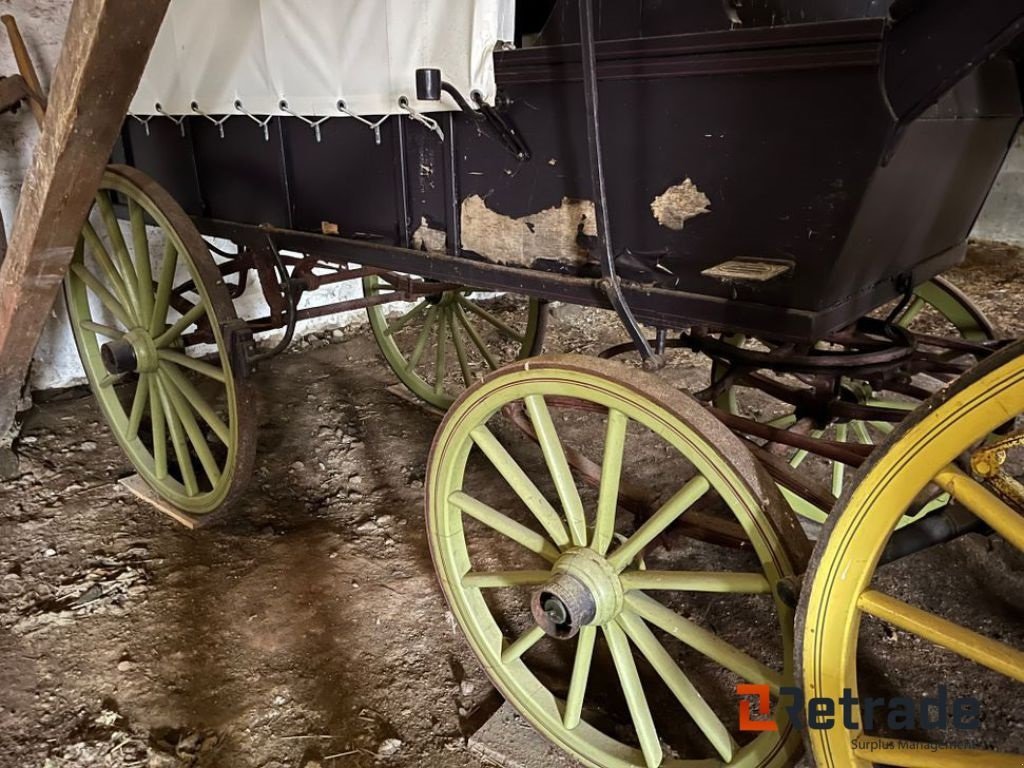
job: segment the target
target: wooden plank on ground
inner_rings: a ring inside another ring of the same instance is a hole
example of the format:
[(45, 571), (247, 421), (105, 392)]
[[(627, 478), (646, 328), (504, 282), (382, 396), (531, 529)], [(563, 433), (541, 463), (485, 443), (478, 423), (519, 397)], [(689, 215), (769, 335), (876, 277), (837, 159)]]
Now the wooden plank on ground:
[(36, 344), (70, 262), (78, 236), (163, 19), (170, 0), (75, 0), (50, 96), (43, 129), (18, 205), (6, 259), (0, 267), (0, 436), (13, 425), (17, 403)]

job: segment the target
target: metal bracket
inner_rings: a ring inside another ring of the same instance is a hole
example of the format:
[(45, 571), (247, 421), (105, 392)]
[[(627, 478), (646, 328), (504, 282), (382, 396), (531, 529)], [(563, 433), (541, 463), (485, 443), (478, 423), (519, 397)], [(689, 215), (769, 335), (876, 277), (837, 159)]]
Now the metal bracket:
[(240, 379), (245, 379), (255, 371), (253, 360), (256, 350), (253, 331), (245, 320), (237, 319), (221, 323), (220, 328), (227, 347), (229, 362), (233, 374)]

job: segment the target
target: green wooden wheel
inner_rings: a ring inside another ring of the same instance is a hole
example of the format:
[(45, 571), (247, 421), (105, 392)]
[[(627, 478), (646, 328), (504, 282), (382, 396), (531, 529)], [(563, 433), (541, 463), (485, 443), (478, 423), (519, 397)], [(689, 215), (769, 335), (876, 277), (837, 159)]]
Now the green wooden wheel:
[[(141, 477), (164, 499), (192, 516), (209, 514), (232, 502), (244, 488), (252, 471), (255, 441), (252, 385), (234, 368), (225, 337), (225, 326), (238, 318), (214, 260), (188, 216), (159, 185), (135, 169), (113, 165), (105, 172), (92, 213), (77, 247), (64, 287), (68, 313), (85, 373), (111, 431)], [(119, 205), (127, 215), (127, 238), (114, 212)], [(158, 233), (162, 244), (151, 248), (151, 235)]]
[[(894, 322), (901, 327), (934, 335), (956, 335), (968, 341), (983, 342), (996, 338), (995, 330), (982, 311), (951, 283), (943, 278), (936, 278), (915, 289), (913, 298)], [(813, 431), (812, 436), (843, 442), (852, 441), (872, 445), (883, 442), (896, 426), (888, 422), (857, 420), (853, 419), (834, 423)], [(863, 404), (909, 413), (919, 404), (911, 398), (874, 390), (868, 381), (845, 379), (843, 387)], [(823, 523), (830, 512), (786, 488), (781, 488), (784, 497), (799, 515), (816, 523)], [(822, 460), (832, 494), (838, 498), (842, 495), (849, 478), (847, 467), (839, 462)], [(949, 500), (948, 494), (940, 494), (928, 499), (922, 499), (922, 503), (904, 518), (900, 525), (906, 525), (946, 505)], [(735, 414), (744, 415), (741, 391), (743, 387), (732, 386), (716, 399), (716, 406)], [(774, 414), (767, 421), (776, 427), (789, 428), (797, 422), (795, 414), (788, 407), (780, 414)], [(794, 469), (800, 469), (810, 454), (794, 449), (787, 459)], [(712, 368), (712, 380), (717, 381), (728, 368), (716, 360)], [(742, 344), (747, 341), (742, 337), (731, 337), (734, 343)]]
[[(735, 726), (736, 684), (788, 685), (792, 675), (793, 615), (774, 589), (780, 580), (801, 573), (809, 553), (808, 542), (774, 486), (738, 440), (693, 399), (650, 376), (612, 361), (560, 354), (509, 365), (467, 391), (448, 412), (436, 436), (429, 460), (426, 488), (428, 535), (435, 567), (454, 616), (496, 687), (542, 734), (586, 765), (602, 768), (653, 768), (657, 766), (783, 766), (793, 759), (801, 744), (780, 706), (773, 709), (777, 732), (739, 733)], [(689, 508), (695, 506), (740, 528), (752, 545), (743, 551), (689, 540), (668, 549), (656, 546)], [(619, 487), (639, 483), (655, 492), (646, 521), (632, 520), (619, 507)], [(508, 408), (525, 407), (538, 442), (501, 440)], [(590, 453), (601, 469), (596, 488), (579, 487), (566, 458), (573, 453)]]
[[(490, 300), (481, 298), (478, 292), (466, 289), (448, 291), (425, 296), (407, 312), (397, 317), (389, 315), (387, 305), (370, 306), (367, 310), (373, 334), (384, 357), (401, 382), (419, 398), (438, 408), (447, 409), (461, 392), (491, 371), (508, 362), (540, 354), (546, 329), (547, 309), (544, 302), (506, 297)], [(383, 277), (371, 276), (364, 279), (364, 294), (369, 297), (392, 292), (394, 288)], [(503, 312), (493, 305), (519, 302), (525, 305)]]

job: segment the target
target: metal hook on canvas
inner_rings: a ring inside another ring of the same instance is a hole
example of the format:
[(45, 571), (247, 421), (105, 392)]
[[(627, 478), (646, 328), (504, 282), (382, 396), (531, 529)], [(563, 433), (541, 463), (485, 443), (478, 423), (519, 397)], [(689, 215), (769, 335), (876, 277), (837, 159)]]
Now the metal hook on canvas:
[(320, 126), (325, 122), (330, 119), (330, 115), (315, 121), (310, 119), (290, 109), (287, 101), (282, 99), (279, 104), (280, 110), (290, 115), (299, 119), (311, 127), (314, 132), (316, 141), (321, 143), (321, 131)]
[(153, 119), (154, 115), (140, 116), (130, 112), (129, 111), (128, 116), (142, 124), (144, 128), (146, 136), (150, 136), (150, 127), (149, 122)]
[(444, 140), (444, 134), (439, 124), (434, 120), (420, 113), (410, 106), (407, 96), (401, 96), (398, 101), (398, 106), (403, 110), (407, 112), (410, 118), (422, 124), (437, 135), (443, 143)]
[(170, 120), (178, 126), (180, 133), (183, 138), (185, 137), (185, 131), (184, 116), (174, 116), (164, 110), (161, 104), (158, 101), (155, 105), (155, 109), (157, 112)]
[(378, 146), (381, 144), (381, 134), (380, 127), (391, 115), (384, 115), (381, 119), (374, 123), (347, 109), (345, 101), (339, 99), (336, 105), (337, 109), (344, 114), (354, 119), (370, 128), (374, 132), (375, 142)]
[(202, 111), (196, 101), (191, 102), (191, 108), (193, 112), (207, 119), (217, 127), (221, 139), (225, 138), (224, 123), (232, 116), (229, 114), (224, 116), (218, 120), (218, 119)]
[(235, 109), (243, 115), (246, 116), (255, 122), (262, 129), (265, 141), (269, 141), (269, 125), (274, 116), (268, 116), (263, 120), (245, 109), (241, 100), (235, 100), (234, 105)]

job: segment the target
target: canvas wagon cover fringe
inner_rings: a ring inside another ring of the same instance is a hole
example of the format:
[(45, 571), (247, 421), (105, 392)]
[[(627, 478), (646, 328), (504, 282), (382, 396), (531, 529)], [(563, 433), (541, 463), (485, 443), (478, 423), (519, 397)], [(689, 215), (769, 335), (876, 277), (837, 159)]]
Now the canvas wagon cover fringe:
[[(399, 98), (405, 96), (415, 110), (438, 110), (438, 104), (415, 101), (415, 69), (426, 67), (441, 68), (443, 75), (467, 96), (476, 89), (493, 102), (495, 88), (492, 53), (499, 41), (513, 39), (515, 0), (215, 0), (173, 0), (130, 111), (135, 115), (194, 114), (193, 104), (208, 115), (238, 114), (238, 102), (247, 112), (258, 115), (286, 114), (280, 103), (285, 101), (289, 110), (308, 116), (341, 116), (336, 104), (343, 99), (348, 110), (364, 116), (400, 113)], [(456, 108), (446, 95), (443, 108)]]

